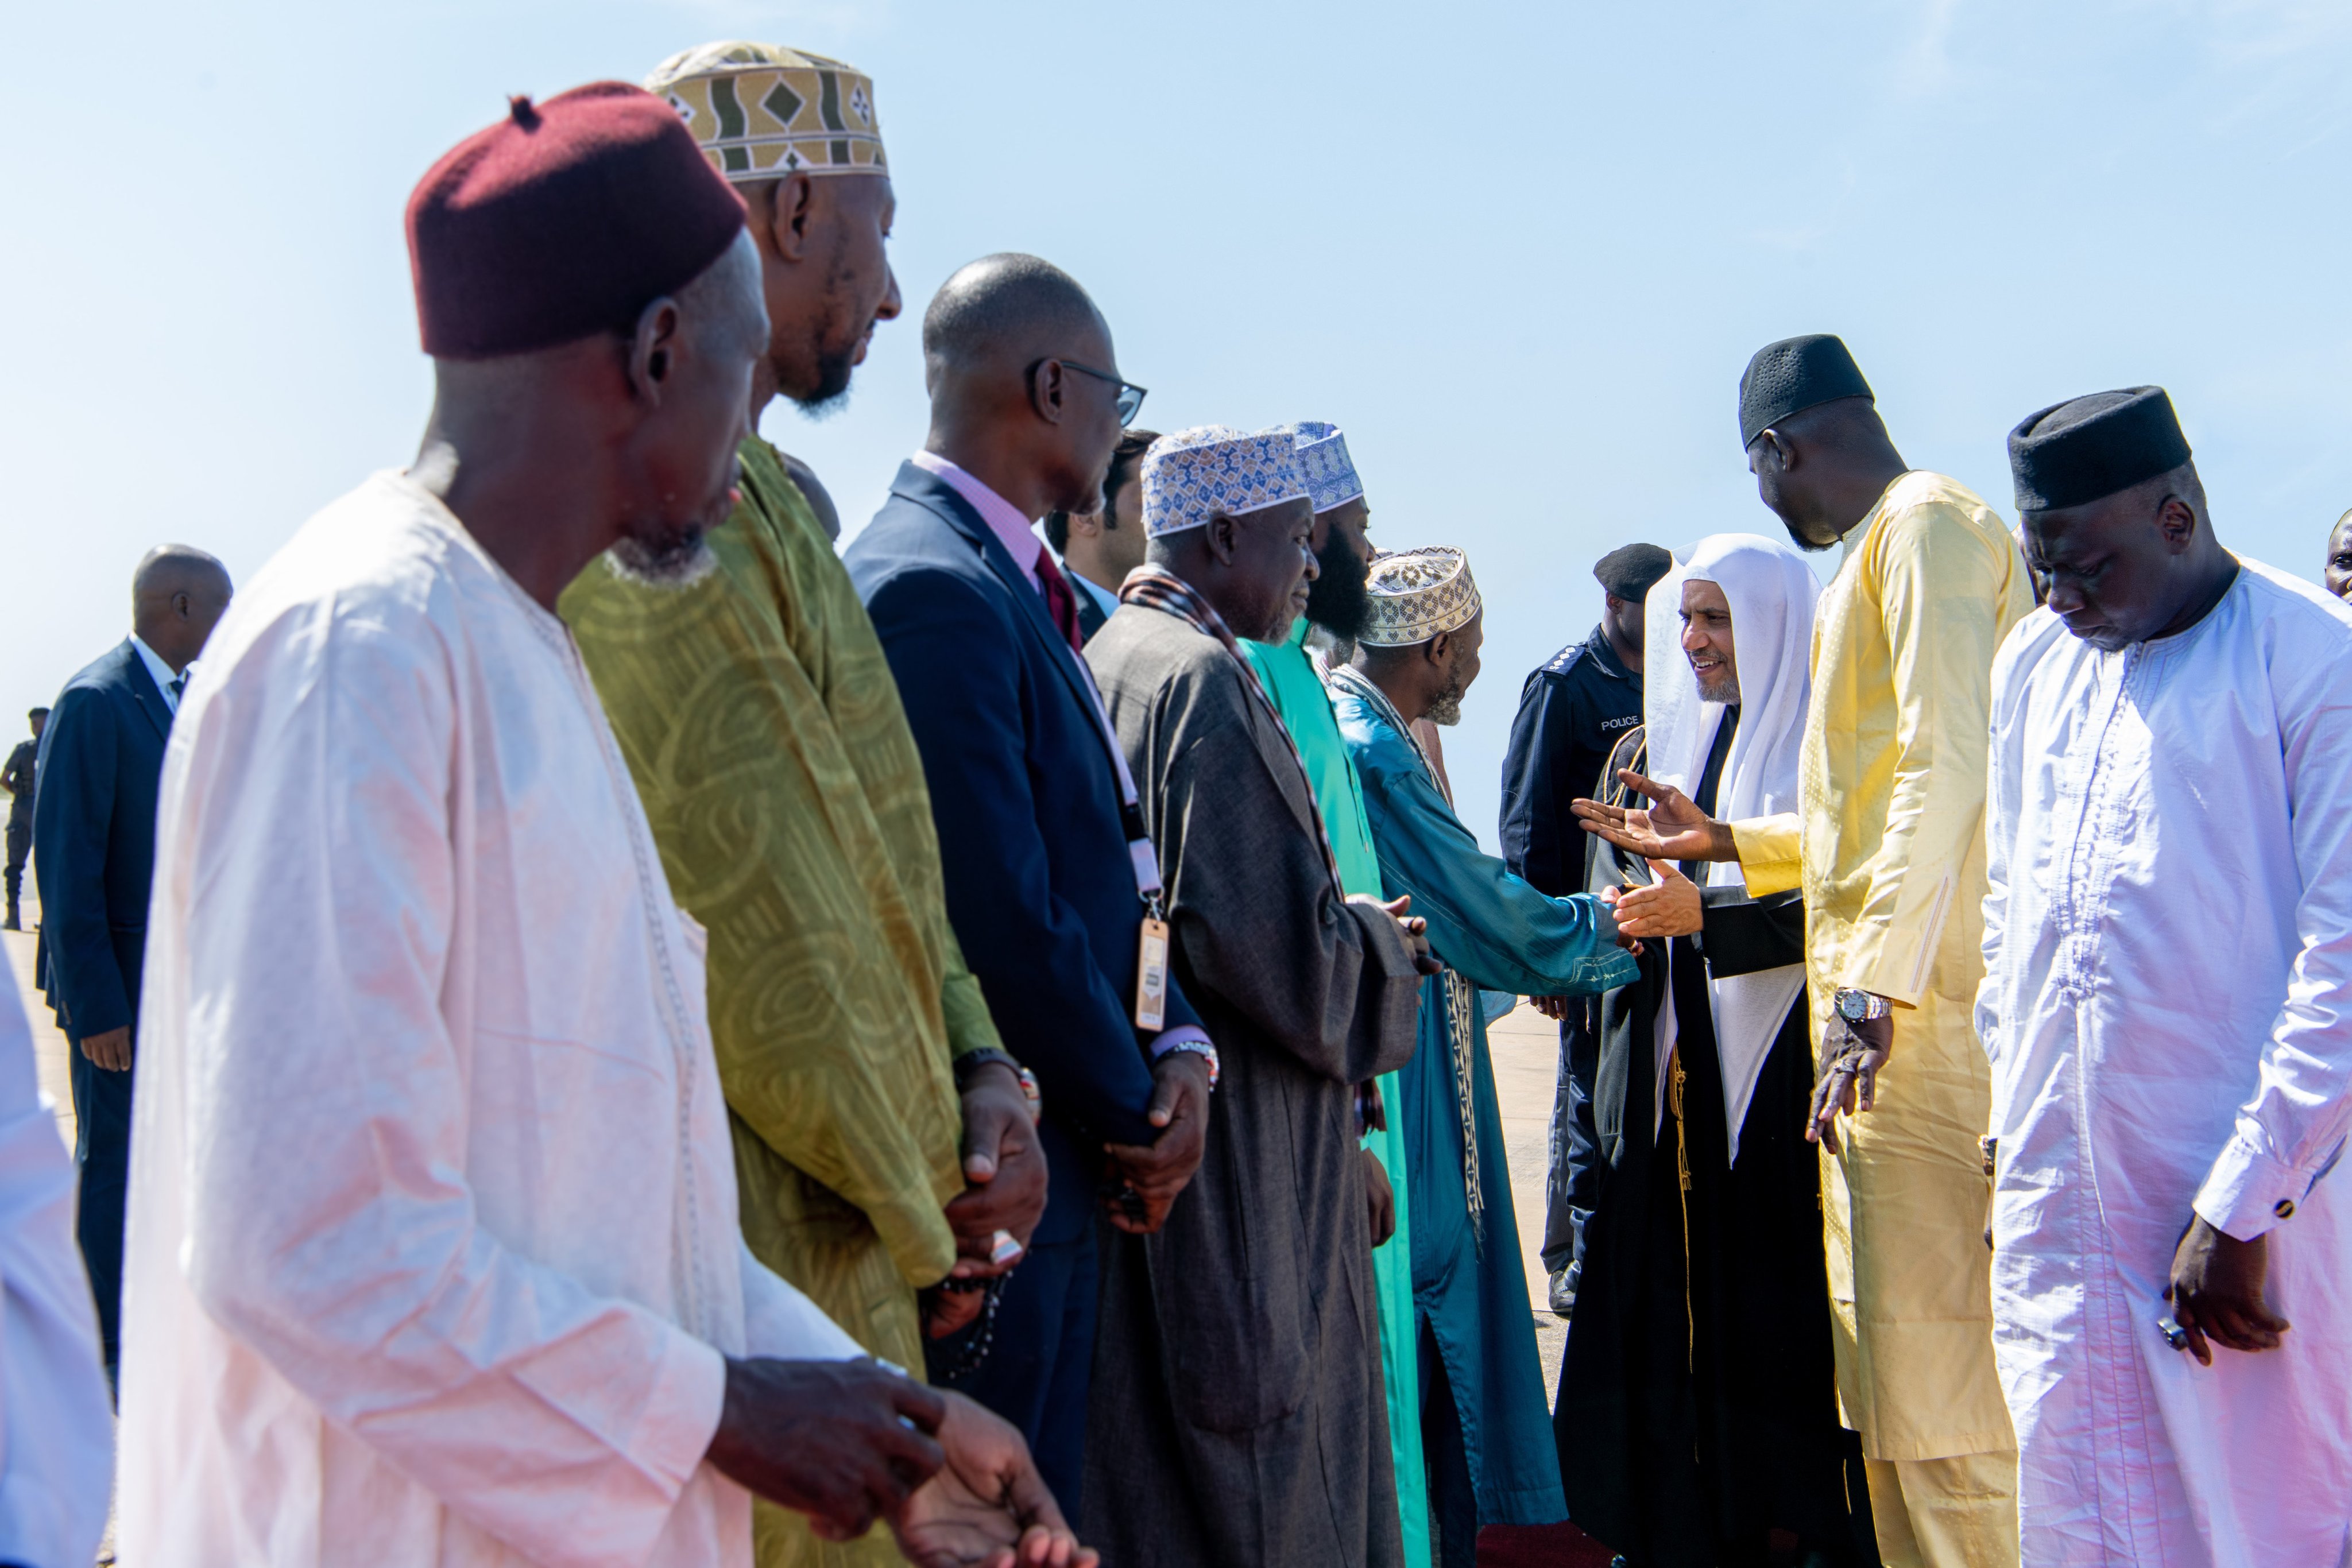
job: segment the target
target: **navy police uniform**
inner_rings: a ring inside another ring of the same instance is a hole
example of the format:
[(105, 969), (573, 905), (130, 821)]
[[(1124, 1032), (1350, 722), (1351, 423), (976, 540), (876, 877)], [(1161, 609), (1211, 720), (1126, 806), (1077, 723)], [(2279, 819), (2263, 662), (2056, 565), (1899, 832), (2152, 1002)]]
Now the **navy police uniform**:
[(1564, 896), (1584, 891), (1587, 839), (1570, 810), (1572, 800), (1596, 796), (1601, 768), (1618, 737), (1643, 722), (1643, 676), (1622, 665), (1603, 628), (1597, 626), (1588, 639), (1565, 650), (1527, 677), (1505, 761), (1500, 832), (1505, 859), (1513, 872), (1549, 896)]
[(29, 738), (15, 747), (0, 774), (0, 785), (5, 785), (11, 797), (5, 826), (5, 889), (7, 929), (18, 927), (21, 883), (30, 847), (35, 788), (37, 743)]
[[(1504, 768), (1500, 838), (1508, 868), (1546, 894), (1563, 896), (1586, 891), (1589, 836), (1571, 813), (1570, 801), (1600, 794), (1601, 774), (1617, 740), (1643, 723), (1643, 676), (1622, 664), (1603, 627), (1597, 626), (1584, 642), (1571, 645), (1527, 677)], [(1591, 1182), (1592, 1124), (1591, 1097), (1598, 1054), (1597, 1012), (1588, 998), (1561, 1024), (1561, 1058), (1553, 1117), (1543, 1257), (1548, 1272), (1568, 1277), (1553, 1292), (1556, 1310), (1572, 1300), (1580, 1221), (1591, 1195), (1575, 1189)], [(1578, 1171), (1588, 1173), (1584, 1184), (1573, 1179)]]

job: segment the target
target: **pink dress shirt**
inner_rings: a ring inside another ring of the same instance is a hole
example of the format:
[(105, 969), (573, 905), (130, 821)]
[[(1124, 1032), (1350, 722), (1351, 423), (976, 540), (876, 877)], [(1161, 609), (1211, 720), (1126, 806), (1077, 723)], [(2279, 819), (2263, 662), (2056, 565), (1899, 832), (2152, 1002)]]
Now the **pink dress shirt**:
[[(1019, 510), (982, 481), (950, 460), (933, 453), (919, 450), (910, 461), (941, 479), (971, 504), (1043, 598), (1045, 590), (1036, 564), (1045, 546)], [(1138, 794), (1089, 668), (1073, 651), (1070, 655), (1084, 677), (1115, 763), (1123, 797), (1132, 804)], [(1208, 1045), (1206, 1033), (1195, 1026), (1181, 1026), (1158, 1034), (1150, 1044), (1154, 1059), (1181, 1044)], [(1155, 889), (1158, 884), (1157, 863), (1145, 867), (1143, 852), (1139, 852), (1138, 871), (1139, 883), (1148, 875)]]

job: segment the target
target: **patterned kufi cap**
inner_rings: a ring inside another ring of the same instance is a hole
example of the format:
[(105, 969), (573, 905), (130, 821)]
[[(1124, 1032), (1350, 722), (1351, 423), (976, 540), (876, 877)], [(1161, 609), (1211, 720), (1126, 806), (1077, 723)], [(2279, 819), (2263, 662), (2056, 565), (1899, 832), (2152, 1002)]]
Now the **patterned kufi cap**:
[(1238, 516), (1309, 495), (1292, 434), (1286, 427), (1251, 434), (1224, 426), (1203, 426), (1160, 437), (1148, 449), (1141, 465), (1144, 530), (1154, 538), (1207, 525), (1214, 513)]
[(1324, 422), (1306, 421), (1284, 427), (1293, 434), (1315, 511), (1319, 514), (1362, 497), (1366, 491), (1351, 462), (1343, 433), (1336, 425)]
[(1377, 555), (1370, 566), (1368, 585), (1371, 611), (1360, 642), (1373, 646), (1414, 646), (1465, 626), (1481, 612), (1482, 600), (1462, 550), (1444, 546)]
[(646, 80), (646, 90), (666, 98), (688, 125), (708, 160), (732, 183), (754, 182), (798, 173), (887, 172), (869, 78), (846, 63), (772, 45), (738, 41), (709, 43), (666, 59)]

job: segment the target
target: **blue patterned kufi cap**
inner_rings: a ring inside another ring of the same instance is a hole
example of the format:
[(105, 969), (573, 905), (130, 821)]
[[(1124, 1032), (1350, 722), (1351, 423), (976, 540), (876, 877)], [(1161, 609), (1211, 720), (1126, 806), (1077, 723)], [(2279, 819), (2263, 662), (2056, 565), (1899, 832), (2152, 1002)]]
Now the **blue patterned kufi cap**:
[(1292, 434), (1315, 511), (1319, 514), (1363, 497), (1365, 490), (1350, 458), (1342, 430), (1328, 422), (1304, 421), (1286, 427)]
[(1286, 427), (1252, 434), (1223, 426), (1202, 426), (1160, 437), (1148, 449), (1140, 467), (1144, 528), (1150, 538), (1205, 526), (1216, 512), (1234, 517), (1309, 495), (1292, 434)]
[(1360, 642), (1371, 646), (1415, 646), (1465, 625), (1479, 614), (1483, 602), (1462, 550), (1444, 546), (1381, 554), (1371, 561), (1367, 587), (1371, 609)]

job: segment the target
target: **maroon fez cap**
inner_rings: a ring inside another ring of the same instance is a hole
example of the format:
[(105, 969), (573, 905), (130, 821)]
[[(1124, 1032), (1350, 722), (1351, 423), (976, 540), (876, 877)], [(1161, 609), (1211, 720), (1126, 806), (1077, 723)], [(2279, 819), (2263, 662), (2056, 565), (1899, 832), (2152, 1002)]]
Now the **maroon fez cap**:
[(646, 304), (685, 285), (718, 259), (744, 225), (743, 204), (704, 156), (677, 113), (658, 98), (622, 82), (600, 82), (572, 89), (538, 105), (517, 96), (508, 117), (467, 139), (437, 162), (415, 189), (407, 209), (406, 227), (424, 350), (436, 358), (483, 359), (542, 349), (609, 330), (628, 331)]

